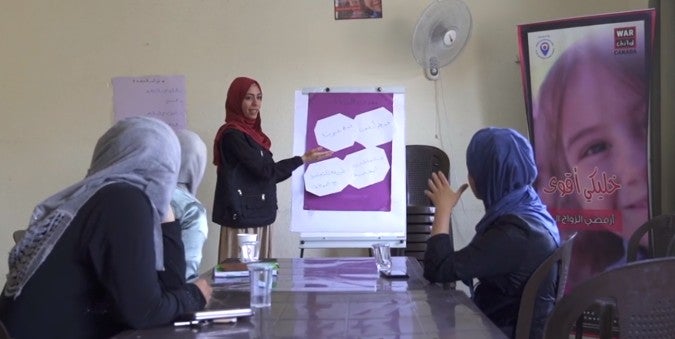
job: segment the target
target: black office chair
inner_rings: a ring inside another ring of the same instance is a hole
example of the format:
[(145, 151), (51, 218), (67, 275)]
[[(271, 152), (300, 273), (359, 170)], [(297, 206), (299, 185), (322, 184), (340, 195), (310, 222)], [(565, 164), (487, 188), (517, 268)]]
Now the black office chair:
[(647, 233), (651, 233), (650, 238), (650, 244), (646, 258), (657, 258), (672, 255), (673, 247), (673, 242), (675, 239), (675, 215), (667, 214), (663, 214), (649, 220), (635, 230), (629, 239), (627, 245), (627, 262), (632, 262), (638, 260), (638, 253), (640, 246), (640, 241)]
[(530, 337), (530, 331), (532, 323), (533, 313), (539, 291), (542, 283), (551, 273), (554, 267), (557, 267), (556, 290), (556, 303), (560, 300), (564, 294), (566, 284), (568, 275), (571, 255), (575, 237), (578, 233), (574, 233), (539, 266), (530, 277), (525, 285), (521, 299), (515, 335), (515, 339), (525, 339)]
[(404, 255), (417, 258), (422, 265), (425, 250), (426, 252), (426, 242), (430, 235), (435, 209), (432, 203), (423, 192), (428, 188), (428, 181), (432, 173), (440, 171), (448, 177), (450, 168), (449, 158), (445, 152), (437, 147), (426, 145), (406, 145), (406, 182), (407, 204), (407, 223), (406, 246), (404, 251)]
[(437, 147), (426, 145), (406, 145), (406, 180), (407, 206), (432, 206), (431, 201), (425, 196), (424, 192), (428, 187), (427, 182), (433, 172), (442, 171), (448, 178), (450, 167), (449, 158), (445, 152)]
[[(644, 236), (649, 233), (650, 244), (645, 258), (640, 259), (660, 258), (670, 256), (675, 256), (675, 215), (665, 214), (653, 218), (647, 221), (633, 232), (627, 243), (626, 252), (626, 261), (629, 263), (639, 260), (638, 255), (640, 248), (640, 243)], [(590, 306), (583, 316), (578, 319), (576, 327), (577, 327), (575, 338), (580, 339), (582, 336), (584, 325), (587, 325), (586, 317), (592, 319), (592, 326), (587, 327), (597, 328), (598, 333), (611, 333), (615, 334), (619, 332), (618, 323), (618, 317), (616, 313), (616, 306), (612, 300), (599, 300)]]
[[(435, 209), (432, 203), (423, 192), (428, 188), (428, 181), (432, 173), (440, 171), (448, 178), (450, 167), (449, 158), (445, 152), (437, 147), (426, 145), (406, 145), (406, 181), (407, 203), (407, 220), (406, 247), (403, 251), (403, 255), (414, 257), (423, 265), (424, 254), (426, 250), (426, 243), (430, 235), (433, 222)], [(447, 289), (454, 289), (457, 284), (453, 282), (442, 285)], [(450, 220), (450, 236), (452, 240), (452, 224)]]
[(404, 251), (404, 255), (416, 258), (421, 263), (423, 263), (424, 256), (426, 249), (426, 243), (430, 235), (434, 216), (435, 208), (432, 206), (408, 206), (407, 209), (406, 242), (406, 247)]
[[(617, 268), (609, 270), (592, 277), (578, 285), (557, 303), (547, 322), (544, 338), (550, 339), (559, 338), (568, 339), (572, 324), (577, 321), (580, 314), (598, 300), (606, 300), (611, 304), (618, 314), (608, 314), (607, 318), (618, 317), (619, 337), (624, 338), (675, 338), (675, 291), (672, 287), (672, 283), (675, 279), (675, 258), (667, 257), (633, 262)], [(611, 329), (600, 328), (599, 338), (608, 338), (612, 336)]]

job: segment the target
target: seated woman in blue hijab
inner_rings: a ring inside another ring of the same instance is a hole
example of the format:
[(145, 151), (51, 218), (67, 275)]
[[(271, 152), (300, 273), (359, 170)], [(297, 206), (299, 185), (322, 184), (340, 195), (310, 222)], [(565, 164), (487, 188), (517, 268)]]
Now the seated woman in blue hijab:
[[(426, 194), (436, 207), (431, 237), (428, 241), (424, 264), (425, 278), (432, 282), (451, 282), (459, 280), (470, 282), (476, 277), (479, 282), (472, 297), (475, 303), (507, 336), (514, 337), (522, 291), (530, 276), (543, 261), (559, 247), (560, 239), (556, 224), (532, 186), (537, 174), (532, 148), (524, 137), (512, 129), (491, 127), (479, 130), (473, 137), (467, 149), (468, 185), (464, 184), (456, 191), (451, 188), (448, 181), (442, 173), (433, 173)], [(476, 234), (467, 246), (458, 251), (453, 251), (449, 231), (452, 210), (469, 185), (477, 198), (483, 201), (485, 214), (476, 226)], [(548, 315), (554, 306), (555, 298), (555, 284), (553, 274), (542, 286), (536, 305), (530, 334), (532, 338), (540, 338)]]

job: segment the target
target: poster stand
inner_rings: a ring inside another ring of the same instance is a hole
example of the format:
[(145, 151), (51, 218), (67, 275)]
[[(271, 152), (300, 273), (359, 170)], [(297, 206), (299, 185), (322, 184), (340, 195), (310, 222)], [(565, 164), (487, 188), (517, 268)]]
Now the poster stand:
[[(352, 210), (308, 209), (304, 203), (306, 194), (304, 176), (307, 166), (297, 170), (292, 174), (292, 214), (291, 231), (300, 233), (299, 250), (302, 258), (306, 249), (331, 248), (370, 248), (372, 244), (386, 242), (393, 248), (405, 248), (406, 244), (405, 152), (404, 105), (404, 89), (400, 87), (313, 87), (296, 91), (294, 136), (294, 153), (303, 154), (307, 148), (307, 133), (313, 133), (315, 127), (310, 122), (309, 95), (316, 93), (340, 94), (341, 102), (358, 100), (369, 93), (389, 95), (393, 122), (393, 135), (390, 142), (391, 148), (389, 180), (391, 185), (389, 198), (376, 195), (367, 196), (368, 203), (379, 200), (386, 200), (389, 205), (387, 210)], [(338, 106), (334, 110), (349, 116), (348, 108)], [(343, 193), (337, 191), (336, 196)]]
[(319, 234), (303, 233), (299, 244), (300, 254), (300, 258), (303, 258), (305, 249), (334, 248), (370, 248), (375, 243), (388, 243), (391, 248), (405, 248), (406, 244), (406, 235), (395, 235), (377, 234), (361, 236), (338, 234), (333, 235)]

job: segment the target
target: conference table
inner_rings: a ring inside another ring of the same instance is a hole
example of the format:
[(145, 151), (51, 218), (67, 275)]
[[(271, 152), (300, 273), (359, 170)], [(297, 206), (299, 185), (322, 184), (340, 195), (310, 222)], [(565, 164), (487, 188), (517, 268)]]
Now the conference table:
[[(125, 331), (114, 338), (353, 338), (505, 338), (503, 334), (474, 304), (464, 292), (429, 283), (423, 277), (423, 269), (414, 257), (392, 257), (392, 268), (406, 271), (409, 277), (405, 279), (386, 279), (378, 274), (374, 258), (368, 257), (349, 258), (298, 258), (278, 259), (279, 269), (274, 282), (271, 307), (255, 308), (253, 316), (240, 318), (234, 323), (212, 323), (190, 327), (178, 327), (168, 326), (149, 329)], [(213, 296), (206, 309), (249, 307), (249, 287), (247, 278), (212, 278)]]

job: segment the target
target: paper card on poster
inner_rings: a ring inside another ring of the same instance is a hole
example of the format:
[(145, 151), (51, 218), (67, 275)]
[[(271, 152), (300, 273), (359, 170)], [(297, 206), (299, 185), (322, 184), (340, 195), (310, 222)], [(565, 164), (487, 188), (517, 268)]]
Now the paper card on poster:
[(340, 192), (348, 185), (358, 189), (381, 182), (389, 171), (390, 167), (385, 154), (383, 150), (378, 148), (368, 148), (353, 153), (346, 156), (344, 160), (333, 158), (312, 164), (308, 165), (303, 178), (305, 181), (305, 189), (312, 194), (319, 196), (323, 196)]

